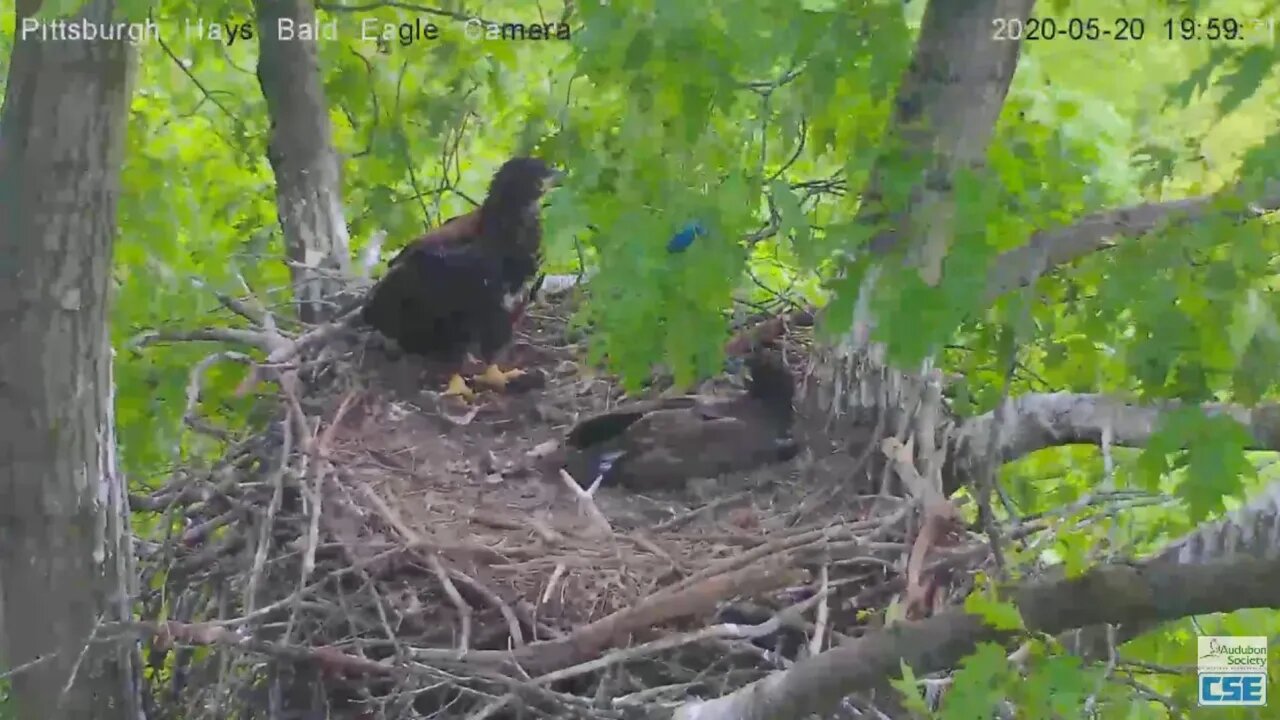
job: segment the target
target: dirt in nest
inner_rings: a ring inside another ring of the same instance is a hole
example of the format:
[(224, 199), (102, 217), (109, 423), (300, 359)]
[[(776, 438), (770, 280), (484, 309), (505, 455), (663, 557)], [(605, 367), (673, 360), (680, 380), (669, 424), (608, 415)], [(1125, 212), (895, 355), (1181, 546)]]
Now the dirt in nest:
[[(772, 465), (751, 474), (692, 481), (684, 490), (641, 494), (603, 485), (591, 500), (623, 542), (602, 542), (599, 517), (560, 474), (557, 449), (567, 430), (578, 420), (635, 399), (657, 395), (665, 384), (659, 380), (639, 396), (627, 397), (614, 379), (587, 366), (582, 334), (570, 328), (567, 302), (534, 304), (521, 322), (502, 367), (527, 370), (537, 387), (505, 392), (481, 391), (472, 403), (441, 395), (447, 376), (416, 358), (385, 351), (376, 341), (367, 343), (360, 356), (362, 384), (332, 439), (329, 456), (349, 479), (375, 490), (383, 501), (391, 542), (416, 540), (435, 549), (463, 572), (491, 586), (507, 600), (536, 610), (541, 622), (567, 629), (631, 605), (660, 588), (720, 558), (741, 552), (746, 537), (756, 544), (763, 533), (793, 525), (808, 504), (794, 485), (795, 463)], [(697, 392), (740, 392), (745, 378), (726, 374), (700, 383)], [(789, 360), (804, 357), (799, 338), (783, 337)]]
[[(402, 717), (407, 695), (423, 716), (460, 703), (475, 708), (506, 696), (540, 706), (548, 717), (618, 717), (623, 708), (665, 707), (689, 694), (721, 695), (794, 659), (854, 637), (895, 594), (941, 607), (951, 590), (917, 564), (916, 579), (902, 569), (933, 547), (912, 529), (913, 506), (901, 499), (854, 497), (844, 483), (860, 460), (847, 455), (795, 460), (744, 473), (691, 481), (683, 489), (642, 493), (604, 485), (588, 496), (576, 480), (562, 478), (556, 450), (569, 427), (585, 417), (665, 390), (660, 380), (634, 399), (626, 397), (615, 380), (587, 365), (585, 333), (569, 325), (572, 305), (564, 299), (531, 306), (502, 365), (527, 370), (537, 386), (503, 393), (483, 392), (470, 404), (442, 396), (444, 373), (388, 349), (378, 335), (336, 323), (308, 344), (296, 339), (297, 362), (266, 374), (278, 380), (278, 422), (232, 446), (210, 468), (191, 467), (134, 506), (182, 518), (184, 530), (160, 543), (142, 562), (143, 587), (164, 588), (145, 596), (146, 617), (174, 617), (164, 631), (197, 644), (240, 645), (249, 635), (274, 662), (253, 672), (230, 671), (219, 655), (184, 656), (180, 679), (195, 706), (261, 705), (255, 694), (287, 662), (323, 670), (326, 697), (347, 709), (331, 717)], [(794, 376), (808, 356), (806, 328), (778, 336)], [(617, 707), (601, 715), (594, 689), (607, 657)], [(742, 391), (741, 372), (710, 378), (697, 392)], [(769, 335), (786, 324), (762, 317), (750, 336)]]

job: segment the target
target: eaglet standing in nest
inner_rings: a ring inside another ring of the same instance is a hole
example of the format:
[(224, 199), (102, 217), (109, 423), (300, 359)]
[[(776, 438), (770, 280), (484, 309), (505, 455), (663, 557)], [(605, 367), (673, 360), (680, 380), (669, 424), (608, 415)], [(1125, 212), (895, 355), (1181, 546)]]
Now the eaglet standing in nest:
[(750, 375), (745, 393), (730, 397), (687, 395), (631, 404), (584, 420), (570, 430), (566, 443), (565, 468), (581, 485), (614, 484), (636, 491), (681, 487), (687, 480), (747, 470), (796, 457), (800, 447), (792, 438), (794, 382), (780, 351), (770, 346), (756, 346), (746, 360)]
[(493, 177), (483, 204), (473, 212), (450, 219), (436, 229), (414, 240), (391, 261), (387, 272), (370, 291), (361, 313), (364, 321), (399, 344), (405, 352), (446, 363), (453, 373), (444, 394), (471, 399), (475, 395), (460, 373), (467, 354), (475, 345), (487, 369), (473, 381), (500, 391), (509, 381), (523, 374), (521, 370), (502, 371), (496, 363), (496, 355), (511, 341), (513, 326), (533, 293), (541, 257), (540, 201), (544, 193), (559, 182), (563, 175), (538, 158), (518, 157), (505, 162)]

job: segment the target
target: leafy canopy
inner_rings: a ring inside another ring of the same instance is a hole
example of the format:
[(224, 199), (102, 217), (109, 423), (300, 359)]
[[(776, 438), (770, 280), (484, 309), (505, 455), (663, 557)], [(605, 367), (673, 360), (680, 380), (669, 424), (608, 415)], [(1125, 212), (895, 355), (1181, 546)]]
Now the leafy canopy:
[[(595, 356), (634, 385), (664, 362), (682, 382), (717, 369), (736, 299), (775, 309), (790, 301), (826, 304), (828, 333), (848, 327), (872, 229), (854, 222), (859, 192), (879, 162), (889, 202), (905, 203), (922, 170), (883, 141), (896, 87), (910, 58), (923, 3), (741, 0), (702, 4), (640, 0), (575, 3), (570, 43), (468, 41), (454, 19), (435, 16), (442, 38), (384, 52), (359, 38), (361, 21), (408, 22), (416, 13), (388, 6), (319, 15), (339, 23), (340, 40), (320, 43), (319, 60), (343, 173), (348, 220), (356, 252), (378, 231), (388, 232), (388, 253), (442, 219), (471, 209), (498, 163), (515, 152), (534, 150), (571, 170), (569, 182), (546, 212), (550, 271), (594, 270), (587, 310)], [(1146, 19), (1144, 41), (1027, 42), (984, 171), (955, 177), (956, 224), (942, 282), (933, 287), (891, 262), (875, 299), (881, 333), (897, 360), (912, 361), (939, 350), (942, 367), (959, 378), (953, 406), (964, 415), (990, 410), (1005, 389), (1005, 370), (1013, 359), (1010, 392), (1058, 390), (1127, 393), (1139, 398), (1252, 403), (1275, 399), (1280, 356), (1273, 259), (1279, 255), (1276, 225), (1220, 220), (1175, 226), (1095, 253), (985, 308), (982, 289), (988, 262), (1036, 233), (1110, 207), (1197, 195), (1277, 177), (1280, 155), (1277, 43), (1165, 40), (1162, 20), (1184, 15), (1274, 18), (1275, 2), (1040, 2), (1041, 15)], [(214, 450), (181, 430), (189, 368), (210, 349), (183, 344), (162, 353), (132, 351), (126, 341), (140, 330), (163, 325), (202, 327), (235, 324), (209, 290), (240, 294), (248, 287), (272, 307), (284, 307), (287, 283), (266, 149), (269, 121), (255, 76), (257, 41), (184, 38), (186, 20), (251, 21), (249, 3), (160, 1), (122, 6), (129, 18), (151, 10), (166, 42), (143, 44), (130, 121), (115, 270), (120, 434), (134, 482), (158, 482), (173, 464)], [(1123, 525), (1082, 513), (1065, 519), (1056, 547), (1039, 556), (1077, 571), (1095, 560), (1103, 540), (1153, 548), (1266, 479), (1236, 425), (1191, 409), (1174, 414), (1150, 448), (1116, 452), (1117, 482), (1172, 493), (1189, 511), (1134, 507)], [(1072, 716), (1096, 690), (1095, 677), (1049, 653), (1019, 683), (997, 648), (983, 647), (959, 671), (942, 717), (974, 717), (1002, 698), (1017, 702), (1028, 717)], [(1062, 507), (1097, 487), (1107, 472), (1096, 450), (1061, 447), (1004, 469), (1012, 497), (1026, 513)], [(254, 399), (233, 394), (243, 370), (217, 365), (205, 392), (204, 409), (235, 434), (253, 423)], [(1131, 657), (1170, 664), (1191, 662), (1186, 623), (1127, 645)], [(1277, 632), (1275, 614), (1241, 613), (1216, 621), (1223, 631)], [(681, 255), (665, 252), (667, 238), (692, 218), (709, 230)], [(483, 2), (483, 18), (540, 19), (528, 2)], [(1193, 680), (1163, 675), (1146, 681), (1185, 706), (1192, 702)], [(1104, 717), (1158, 717), (1158, 703), (1103, 702)], [(14, 37), (13, 14), (0, 18), (0, 53), (8, 56)], [(976, 604), (997, 622), (1017, 623), (1007, 607)], [(1133, 689), (1109, 683), (1100, 699), (1130, 698)]]

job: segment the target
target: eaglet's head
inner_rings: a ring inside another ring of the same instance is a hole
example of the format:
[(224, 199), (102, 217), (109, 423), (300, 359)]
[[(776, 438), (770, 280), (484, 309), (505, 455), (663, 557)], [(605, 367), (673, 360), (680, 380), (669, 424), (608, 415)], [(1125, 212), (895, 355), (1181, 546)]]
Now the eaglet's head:
[(504, 163), (494, 176), (489, 189), (488, 200), (498, 205), (508, 207), (522, 207), (537, 203), (545, 192), (559, 183), (564, 174), (551, 167), (541, 159), (532, 157), (516, 157)]

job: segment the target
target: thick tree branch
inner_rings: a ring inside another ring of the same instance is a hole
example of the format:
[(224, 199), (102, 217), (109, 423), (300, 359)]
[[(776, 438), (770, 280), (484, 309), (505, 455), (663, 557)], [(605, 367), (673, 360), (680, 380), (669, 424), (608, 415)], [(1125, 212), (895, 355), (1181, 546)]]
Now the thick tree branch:
[[(900, 673), (900, 663), (905, 662), (919, 675), (950, 668), (982, 642), (1006, 642), (1014, 634), (987, 626), (980, 617), (955, 609), (925, 620), (897, 625), (829, 650), (718, 699), (684, 705), (673, 716), (678, 720), (779, 720), (827, 711), (849, 694), (875, 685)], [(1280, 559), (1263, 560), (1251, 559), (1197, 566), (1159, 564), (1148, 566), (1106, 565), (1074, 579), (1029, 584), (1011, 590), (1007, 595), (1018, 607), (1029, 630), (1055, 634), (1076, 627), (1114, 623), (1134, 623), (1166, 621), (1185, 616), (1257, 607), (1280, 607)]]
[(1166, 225), (1198, 222), (1215, 215), (1244, 220), (1280, 210), (1280, 182), (1271, 183), (1260, 197), (1246, 197), (1240, 188), (1224, 193), (1164, 202), (1149, 203), (1090, 214), (1065, 227), (1036, 232), (1028, 244), (1001, 254), (990, 269), (986, 289), (986, 298), (989, 304), (1006, 292), (1029, 284), (1046, 271), (1069, 263), (1091, 253), (1109, 246), (1117, 239), (1138, 237)]
[(1210, 561), (1245, 556), (1256, 558), (1269, 558), (1280, 557), (1280, 480), (1272, 482), (1240, 508), (1215, 521), (1203, 524), (1187, 535), (1161, 549), (1152, 561), (1182, 564), (1202, 564)]
[[(1011, 420), (1003, 427), (997, 445), (1002, 463), (1012, 461), (1044, 448), (1072, 444), (1101, 444), (1104, 429), (1110, 428), (1113, 444), (1124, 447), (1144, 447), (1161, 424), (1162, 416), (1185, 405), (1175, 402), (1142, 404), (1128, 403), (1104, 394), (1081, 394), (1061, 392), (1027, 394), (1011, 400)], [(1249, 449), (1280, 451), (1280, 406), (1268, 405), (1251, 408), (1215, 403), (1200, 406), (1208, 416), (1230, 416), (1242, 425), (1252, 438)], [(982, 452), (990, 433), (995, 431), (995, 411), (964, 421), (956, 432), (957, 447), (961, 453), (966, 446), (973, 448), (968, 452)]]
[[(1240, 557), (1259, 559), (1280, 559), (1280, 480), (1271, 483), (1242, 507), (1215, 521), (1202, 524), (1183, 537), (1167, 545), (1146, 562), (1153, 564), (1201, 565)], [(1107, 658), (1113, 643), (1121, 644), (1151, 630), (1158, 622), (1149, 622), (1123, 625), (1115, 629), (1114, 637), (1109, 637), (1106, 626), (1093, 626), (1066, 633), (1061, 639), (1071, 651), (1090, 659)]]

